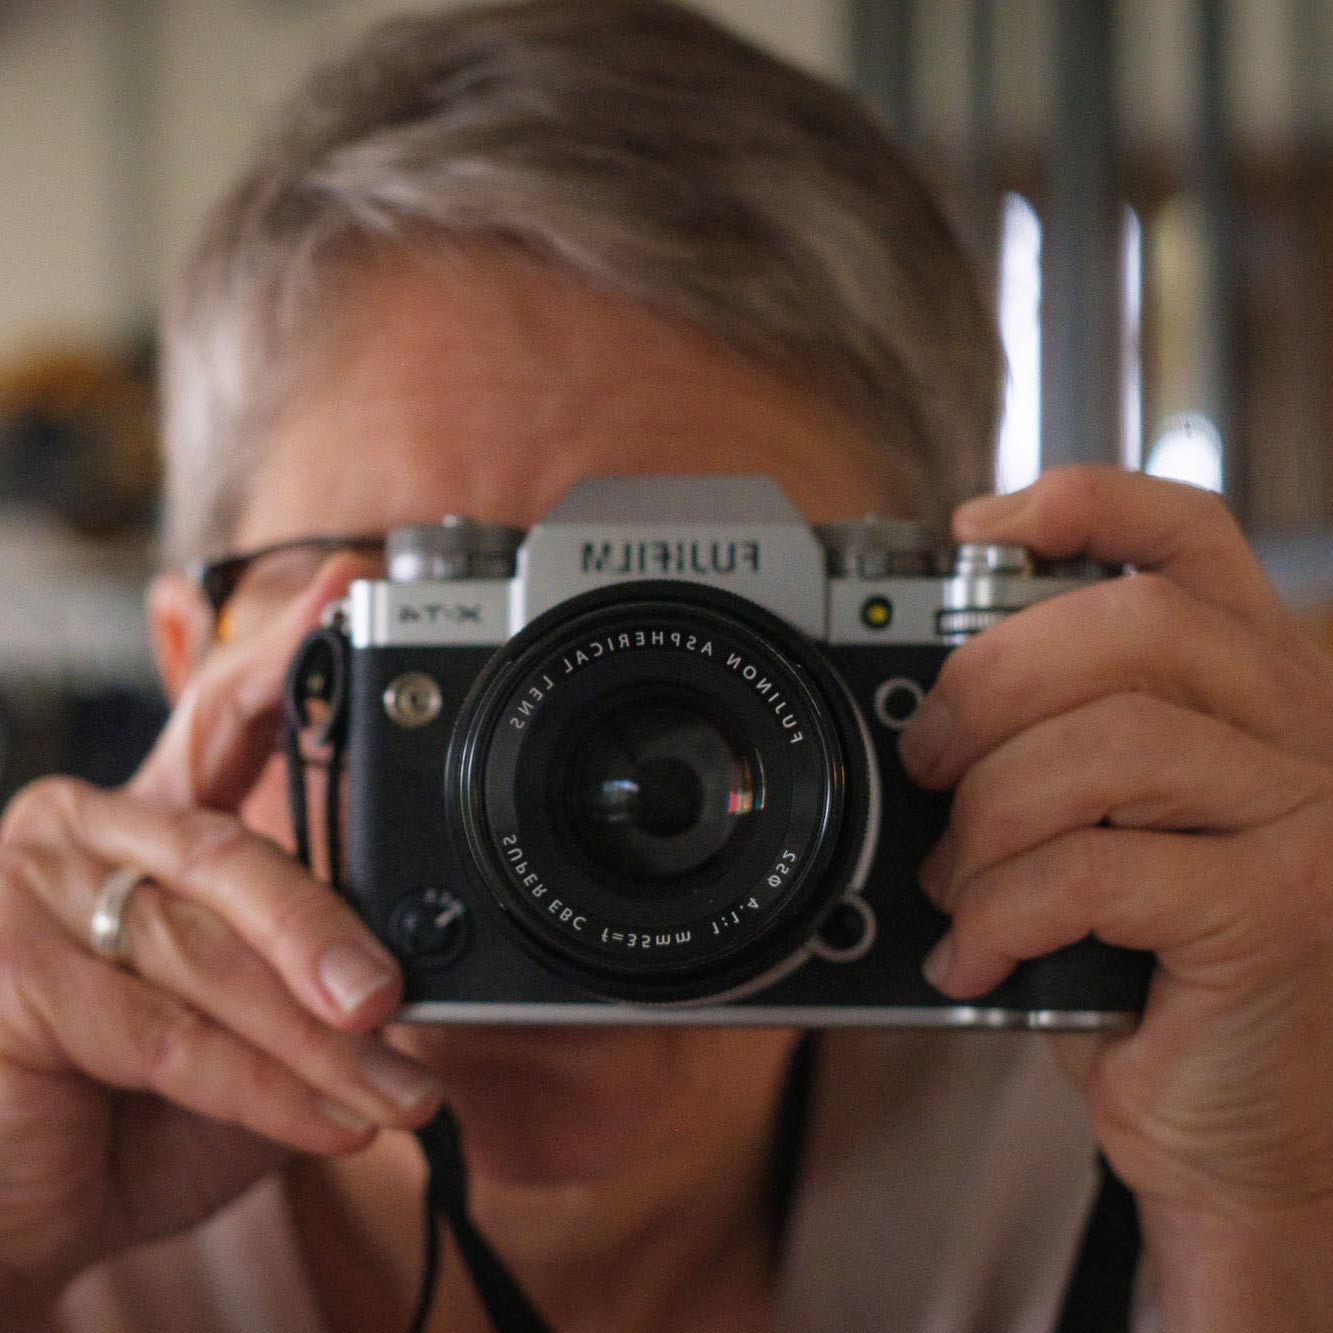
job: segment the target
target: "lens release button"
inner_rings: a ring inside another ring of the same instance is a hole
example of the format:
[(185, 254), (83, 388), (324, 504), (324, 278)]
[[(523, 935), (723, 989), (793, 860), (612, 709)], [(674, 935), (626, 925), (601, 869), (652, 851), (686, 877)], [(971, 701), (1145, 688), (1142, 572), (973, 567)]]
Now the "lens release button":
[(893, 677), (880, 683), (874, 694), (874, 709), (876, 717), (885, 726), (896, 731), (905, 730), (924, 698), (924, 692), (918, 682), (906, 677)]

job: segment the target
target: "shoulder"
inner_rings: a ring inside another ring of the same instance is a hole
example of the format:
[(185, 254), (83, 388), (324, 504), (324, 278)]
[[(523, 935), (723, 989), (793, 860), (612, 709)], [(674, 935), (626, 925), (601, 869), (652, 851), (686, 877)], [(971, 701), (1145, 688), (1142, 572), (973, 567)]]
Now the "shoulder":
[[(1079, 1098), (1057, 1070), (1045, 1038), (1027, 1033), (833, 1032), (822, 1038), (810, 1127), (792, 1212), (783, 1271), (784, 1328), (834, 1326), (903, 1331), (1050, 1328), (1096, 1187), (1095, 1146)], [(883, 1311), (881, 1325), (864, 1323), (870, 1311)]]

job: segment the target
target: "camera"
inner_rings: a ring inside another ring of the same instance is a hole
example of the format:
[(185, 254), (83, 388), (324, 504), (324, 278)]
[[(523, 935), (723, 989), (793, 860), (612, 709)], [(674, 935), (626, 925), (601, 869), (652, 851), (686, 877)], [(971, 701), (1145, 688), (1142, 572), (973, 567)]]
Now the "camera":
[(1038, 564), (1021, 547), (969, 546), (938, 552), (918, 525), (883, 519), (811, 528), (766, 477), (605, 477), (581, 482), (528, 533), (455, 517), (390, 533), (384, 578), (358, 581), (325, 620), (344, 657), (345, 854), (339, 876), (352, 906), (403, 962), (407, 1019), (442, 1022), (853, 1025), (1115, 1028), (1131, 1024), (1143, 1003), (1152, 957), (1087, 940), (1023, 965), (989, 996), (963, 1004), (936, 993), (920, 975), (923, 957), (948, 926), (917, 886), (916, 868), (947, 822), (949, 797), (915, 788), (897, 760), (897, 740), (952, 649), (1022, 607), (1109, 575), (1089, 563)]

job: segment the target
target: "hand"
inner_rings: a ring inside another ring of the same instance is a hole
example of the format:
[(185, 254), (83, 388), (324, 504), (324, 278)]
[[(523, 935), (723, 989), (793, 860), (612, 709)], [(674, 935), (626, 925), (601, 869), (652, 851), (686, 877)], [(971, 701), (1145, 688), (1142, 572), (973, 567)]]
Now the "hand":
[[(1156, 952), (1157, 966), (1141, 1025), (1130, 1035), (1061, 1041), (1062, 1055), (1084, 1090), (1094, 1131), (1115, 1170), (1137, 1194), (1149, 1241), (1171, 1232), (1160, 1248), (1194, 1271), (1161, 1274), (1184, 1291), (1176, 1310), (1200, 1311), (1200, 1254), (1181, 1258), (1196, 1233), (1215, 1259), (1231, 1237), (1273, 1235), (1299, 1218), (1303, 1252), (1319, 1258), (1325, 1319), (1333, 1315), (1333, 891), (1333, 669), (1280, 603), (1221, 503), (1203, 491), (1108, 469), (1053, 470), (1025, 492), (965, 505), (954, 517), (958, 540), (1024, 544), (1051, 558), (1083, 553), (1139, 570), (1028, 608), (956, 650), (901, 743), (903, 761), (916, 782), (933, 789), (957, 788), (948, 831), (921, 869), (922, 887), (953, 921), (928, 969), (939, 990), (961, 1000), (995, 988), (1017, 963), (1091, 935), (1108, 943)], [(1234, 1306), (1215, 1327), (1242, 1328)]]
[[(435, 1112), (443, 1091), (435, 1078), (372, 1034), (395, 1010), (402, 986), (396, 963), (344, 904), (272, 843), (247, 831), (234, 814), (272, 755), (285, 668), (299, 639), (348, 580), (346, 557), (329, 563), (305, 598), (252, 645), (212, 649), (140, 772), (122, 792), (104, 792), (65, 778), (40, 781), (14, 798), (0, 831), (0, 1317), (4, 1325), (46, 1305), (75, 1272), (112, 1252), (189, 1228), (225, 1204), (294, 1151), (342, 1154), (365, 1146), (380, 1126), (418, 1126)], [(119, 969), (89, 951), (88, 928), (98, 887), (112, 869), (128, 864), (152, 877), (132, 895), (125, 914), (133, 971)]]

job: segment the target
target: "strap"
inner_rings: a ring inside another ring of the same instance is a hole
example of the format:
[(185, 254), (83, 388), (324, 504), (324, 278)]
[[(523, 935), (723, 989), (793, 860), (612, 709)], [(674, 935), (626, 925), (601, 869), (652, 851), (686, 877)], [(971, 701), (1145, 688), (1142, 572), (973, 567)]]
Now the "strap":
[(323, 703), (327, 710), (315, 736), (315, 745), (328, 748), (325, 800), (325, 828), (330, 882), (335, 891), (341, 891), (340, 811), (342, 762), (345, 749), (347, 718), (347, 639), (338, 630), (328, 628), (312, 631), (302, 642), (289, 669), (285, 683), (283, 701), (283, 740), (287, 771), (289, 805), (297, 859), (308, 868), (311, 864), (306, 769), (309, 763), (301, 748), (302, 732), (313, 723), (309, 712), (313, 703)]
[[(316, 735), (316, 744), (327, 748), (325, 792), (325, 834), (330, 885), (336, 892), (341, 890), (341, 784), (347, 721), (347, 640), (335, 629), (320, 629), (309, 634), (298, 649), (285, 683), (283, 739), (287, 765), (289, 805), (298, 859), (307, 867), (311, 864), (306, 769), (310, 762), (302, 751), (301, 735), (312, 723), (310, 704), (320, 701), (328, 709)], [(424, 1263), (418, 1301), (411, 1326), (412, 1333), (422, 1333), (428, 1321), (437, 1283), (438, 1213), (448, 1220), (461, 1257), (497, 1333), (552, 1333), (468, 1216), (466, 1178), (457, 1122), (445, 1107), (430, 1124), (417, 1132), (429, 1169), (424, 1225)]]
[(1133, 1287), (1140, 1255), (1141, 1241), (1136, 1202), (1130, 1190), (1115, 1175), (1105, 1157), (1099, 1154), (1098, 1163), (1102, 1178), (1100, 1191), (1084, 1232), (1081, 1248), (1065, 1298), (1055, 1333), (1129, 1333), (1132, 1310)]
[(438, 1239), (435, 1217), (438, 1210), (449, 1221), (458, 1250), (496, 1333), (551, 1333), (550, 1327), (538, 1314), (521, 1288), (472, 1222), (467, 1209), (467, 1184), (456, 1118), (445, 1108), (417, 1134), (428, 1164), (426, 1258), (419, 1301), (410, 1333), (423, 1333), (432, 1305)]
[(793, 1052), (779, 1103), (772, 1173), (769, 1182), (769, 1201), (774, 1252), (780, 1259), (786, 1247), (788, 1227), (808, 1136), (818, 1053), (818, 1032), (811, 1030), (802, 1034)]

